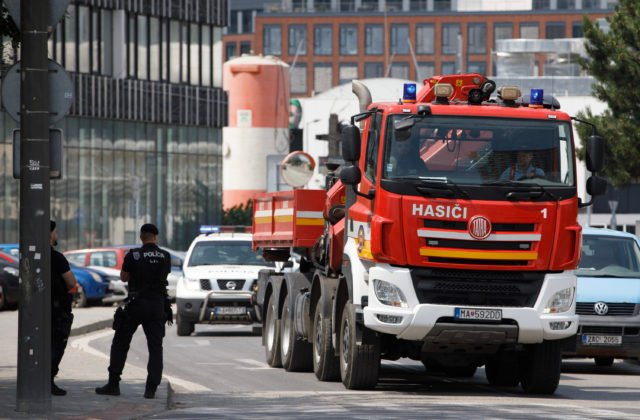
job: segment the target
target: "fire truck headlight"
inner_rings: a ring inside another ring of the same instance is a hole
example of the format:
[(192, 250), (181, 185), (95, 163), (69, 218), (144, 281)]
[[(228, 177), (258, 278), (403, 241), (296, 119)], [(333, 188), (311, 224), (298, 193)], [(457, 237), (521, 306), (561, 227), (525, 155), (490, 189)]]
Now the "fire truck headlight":
[(408, 307), (406, 299), (400, 288), (388, 282), (380, 280), (374, 279), (373, 284), (375, 294), (378, 300), (382, 303), (389, 306), (405, 308)]
[(551, 297), (547, 303), (546, 307), (544, 309), (544, 313), (560, 313), (569, 311), (572, 305), (574, 296), (574, 288), (567, 288), (557, 292)]

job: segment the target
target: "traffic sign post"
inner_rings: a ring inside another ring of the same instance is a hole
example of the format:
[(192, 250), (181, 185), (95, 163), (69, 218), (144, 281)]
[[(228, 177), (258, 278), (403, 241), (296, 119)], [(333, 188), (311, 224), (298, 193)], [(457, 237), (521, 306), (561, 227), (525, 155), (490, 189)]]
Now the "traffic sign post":
[(51, 261), (49, 238), (50, 204), (49, 155), (49, 83), (47, 51), (49, 0), (21, 0), (21, 50), (20, 123), (22, 138), (21, 144), (20, 213), (20, 274), (21, 284), (18, 335), (17, 412), (46, 413), (51, 410)]

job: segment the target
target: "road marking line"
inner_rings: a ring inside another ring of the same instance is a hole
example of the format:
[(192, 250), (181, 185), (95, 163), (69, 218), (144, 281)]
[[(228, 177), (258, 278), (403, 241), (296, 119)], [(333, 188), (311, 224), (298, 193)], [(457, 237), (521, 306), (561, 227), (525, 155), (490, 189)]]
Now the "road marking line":
[(252, 359), (235, 359), (236, 362), (238, 362), (243, 365), (252, 365), (255, 367), (253, 367), (242, 366), (237, 369), (248, 370), (273, 369), (268, 364)]
[(208, 346), (210, 344), (209, 340), (205, 339), (197, 339), (193, 341), (200, 346)]

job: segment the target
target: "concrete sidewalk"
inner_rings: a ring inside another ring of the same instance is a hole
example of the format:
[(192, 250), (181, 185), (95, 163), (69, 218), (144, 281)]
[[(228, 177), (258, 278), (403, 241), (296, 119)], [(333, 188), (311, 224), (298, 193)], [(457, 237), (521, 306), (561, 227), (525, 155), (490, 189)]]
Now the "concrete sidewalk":
[[(146, 370), (127, 364), (120, 384), (121, 396), (117, 397), (103, 396), (95, 394), (94, 389), (105, 384), (108, 376), (108, 356), (94, 350), (89, 345), (90, 341), (95, 338), (114, 335), (110, 327), (115, 307), (91, 307), (75, 309), (71, 336), (60, 367), (60, 371), (56, 379), (56, 384), (67, 391), (67, 395), (61, 397), (51, 396), (51, 414), (39, 418), (66, 419), (131, 419), (144, 417), (168, 410), (171, 405), (172, 391), (169, 383), (164, 379), (157, 391), (155, 399), (143, 399), (146, 376)], [(0, 331), (2, 335), (0, 342), (0, 419), (38, 418), (32, 414), (16, 412), (18, 311), (0, 312)]]

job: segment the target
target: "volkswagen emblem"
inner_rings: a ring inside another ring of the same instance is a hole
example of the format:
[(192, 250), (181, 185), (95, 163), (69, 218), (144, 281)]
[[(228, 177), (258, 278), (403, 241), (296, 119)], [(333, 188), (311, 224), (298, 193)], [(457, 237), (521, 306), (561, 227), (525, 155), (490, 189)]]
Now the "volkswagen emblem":
[(608, 312), (608, 307), (606, 303), (602, 302), (598, 302), (594, 304), (594, 310), (597, 315), (606, 315)]
[(474, 216), (469, 220), (468, 225), (468, 231), (471, 236), (475, 239), (479, 240), (483, 240), (487, 238), (491, 233), (492, 227), (491, 223), (489, 219), (483, 216)]
[(231, 290), (235, 290), (237, 285), (235, 281), (227, 281), (225, 285), (227, 289)]

